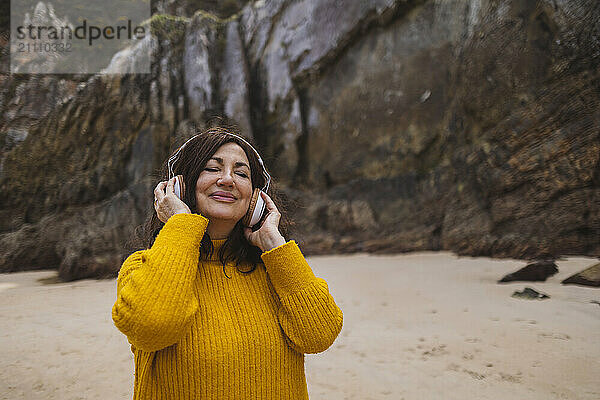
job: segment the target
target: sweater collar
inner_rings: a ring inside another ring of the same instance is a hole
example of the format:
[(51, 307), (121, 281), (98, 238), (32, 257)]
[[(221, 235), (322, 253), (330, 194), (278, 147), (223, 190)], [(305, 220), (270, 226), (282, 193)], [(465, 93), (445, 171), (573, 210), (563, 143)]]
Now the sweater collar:
[(211, 239), (212, 244), (213, 246), (213, 250), (212, 254), (209, 259), (212, 260), (218, 260), (219, 258), (219, 251), (226, 241), (228, 239)]

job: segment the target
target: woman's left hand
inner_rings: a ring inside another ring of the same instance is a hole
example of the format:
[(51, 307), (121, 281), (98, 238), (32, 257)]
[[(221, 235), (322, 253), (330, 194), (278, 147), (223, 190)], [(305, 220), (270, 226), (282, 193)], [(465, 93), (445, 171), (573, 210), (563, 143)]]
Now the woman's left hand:
[(268, 251), (285, 243), (285, 240), (279, 231), (278, 227), (281, 215), (272, 199), (265, 193), (261, 191), (261, 195), (266, 205), (267, 214), (258, 230), (252, 232), (251, 228), (245, 227), (244, 232), (246, 238), (251, 244), (260, 248), (264, 252)]

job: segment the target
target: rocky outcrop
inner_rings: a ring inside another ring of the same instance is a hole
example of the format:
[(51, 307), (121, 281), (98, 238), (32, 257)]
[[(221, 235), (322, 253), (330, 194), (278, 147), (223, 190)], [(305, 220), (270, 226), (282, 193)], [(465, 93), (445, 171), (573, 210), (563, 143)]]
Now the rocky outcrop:
[[(2, 216), (0, 224), (1, 270), (10, 271), (40, 268), (58, 268), (61, 277), (68, 280), (94, 276), (109, 276), (114, 274), (128, 250), (125, 246), (135, 227), (142, 221), (152, 206), (144, 200), (155, 184), (152, 175), (171, 145), (172, 133), (179, 126), (183, 116), (181, 59), (186, 24), (178, 19), (169, 19), (158, 16), (152, 22), (156, 37), (150, 43), (154, 57), (160, 61), (152, 64), (153, 73), (149, 75), (95, 76), (78, 84), (64, 101), (54, 98), (48, 100), (52, 110), (36, 119), (24, 111), (30, 118), (23, 140), (11, 147), (5, 145), (2, 155), (2, 177), (0, 185), (7, 193), (0, 201)], [(44, 87), (31, 84), (27, 80), (20, 84), (20, 91), (34, 97)], [(9, 97), (11, 91), (6, 91), (9, 107), (22, 106), (22, 102)], [(2, 130), (9, 130), (15, 123), (6, 119)], [(42, 79), (61, 82), (64, 78), (49, 76)], [(6, 87), (17, 84), (6, 76)]]
[[(170, 151), (213, 115), (224, 115), (236, 122), (260, 147), (269, 168), (294, 207), (289, 209), (304, 250), (309, 254), (356, 251), (388, 252), (449, 249), (460, 254), (521, 258), (555, 258), (562, 254), (600, 255), (600, 67), (600, 9), (595, 1), (471, 1), (380, 0), (365, 2), (263, 0), (252, 2), (206, 2), (207, 8), (190, 1), (157, 2), (151, 24), (152, 73), (147, 75), (101, 76), (0, 76), (0, 160), (0, 218), (0, 271), (57, 267), (64, 279), (115, 274), (128, 250), (122, 245), (151, 208), (153, 175)], [(126, 49), (114, 63), (134, 62), (136, 49)]]
[(512, 273), (506, 275), (497, 282), (502, 283), (517, 281), (545, 281), (550, 277), (554, 275), (558, 272), (558, 268), (553, 260), (546, 260), (542, 261), (538, 261), (531, 263), (520, 269)]
[(600, 287), (600, 263), (597, 263), (569, 277), (562, 281), (563, 284), (573, 284), (585, 286)]

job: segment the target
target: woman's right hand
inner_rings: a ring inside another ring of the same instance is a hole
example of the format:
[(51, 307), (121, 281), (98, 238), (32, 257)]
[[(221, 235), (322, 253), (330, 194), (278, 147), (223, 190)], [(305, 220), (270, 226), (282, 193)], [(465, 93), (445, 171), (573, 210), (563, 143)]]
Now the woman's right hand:
[(171, 216), (181, 213), (191, 213), (190, 209), (183, 201), (178, 198), (174, 192), (174, 183), (176, 178), (174, 177), (166, 181), (160, 181), (154, 190), (155, 201), (154, 202), (154, 207), (158, 217), (161, 222), (166, 223)]

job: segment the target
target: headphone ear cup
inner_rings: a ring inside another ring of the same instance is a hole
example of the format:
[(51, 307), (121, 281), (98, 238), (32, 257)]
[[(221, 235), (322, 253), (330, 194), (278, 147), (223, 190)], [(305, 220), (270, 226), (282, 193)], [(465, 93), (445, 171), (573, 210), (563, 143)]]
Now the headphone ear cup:
[(252, 224), (254, 218), (253, 217), (256, 209), (259, 208), (257, 205), (261, 200), (264, 208), (264, 203), (260, 195), (261, 190), (257, 188), (253, 191), (248, 210), (243, 219), (242, 222), (246, 227), (252, 227), (257, 221)]
[(259, 190), (259, 191), (256, 203), (251, 220), (250, 221), (250, 226), (254, 226), (254, 225), (258, 224), (263, 216), (266, 205), (266, 204), (261, 195), (262, 191), (263, 190)]
[(182, 197), (185, 193), (185, 185), (183, 181), (183, 179), (181, 175), (177, 175), (175, 178), (174, 187), (174, 192), (176, 196), (180, 199), (182, 199)]

